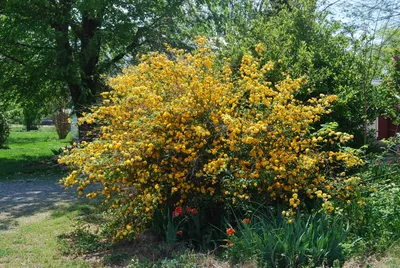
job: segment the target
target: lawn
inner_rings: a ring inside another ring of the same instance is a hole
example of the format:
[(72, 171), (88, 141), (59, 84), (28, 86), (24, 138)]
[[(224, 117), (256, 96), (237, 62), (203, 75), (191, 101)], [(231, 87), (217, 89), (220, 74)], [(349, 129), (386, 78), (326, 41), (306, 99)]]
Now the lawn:
[(222, 268), (229, 267), (228, 263), (221, 262), (211, 254), (202, 254), (189, 251), (183, 251), (184, 247), (172, 247), (149, 236), (143, 236), (134, 242), (115, 244), (106, 241), (99, 232), (98, 223), (105, 221), (96, 206), (85, 204), (81, 202), (59, 204), (57, 209), (46, 211), (18, 219), (18, 227), (0, 234), (0, 267), (4, 268), (23, 267), (125, 267), (185, 267), (215, 267)]
[(9, 138), (6, 144), (10, 149), (6, 149), (0, 150), (0, 179), (16, 176), (16, 174), (30, 174), (39, 172), (42, 173), (57, 172), (58, 168), (55, 164), (55, 155), (52, 150), (57, 150), (70, 144), (71, 140), (70, 135), (64, 140), (59, 140), (56, 132), (54, 126), (42, 126), (39, 130), (27, 132), (22, 130), (22, 126), (14, 125)]
[(73, 230), (76, 217), (85, 212), (86, 205), (66, 205), (54, 211), (43, 212), (27, 217), (20, 218), (18, 227), (0, 235), (0, 267), (19, 267), (23, 266), (30, 267), (91, 267), (83, 258), (71, 258), (63, 255), (59, 248), (59, 243), (58, 236), (66, 232)]

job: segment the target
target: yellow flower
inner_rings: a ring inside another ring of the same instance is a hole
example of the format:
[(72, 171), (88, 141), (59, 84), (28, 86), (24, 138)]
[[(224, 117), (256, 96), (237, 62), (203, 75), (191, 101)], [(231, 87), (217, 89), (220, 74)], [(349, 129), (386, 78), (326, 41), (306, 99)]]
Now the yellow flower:
[[(142, 57), (139, 64), (125, 69), (121, 75), (109, 79), (109, 85), (112, 90), (102, 95), (104, 102), (83, 118), (80, 123), (96, 123), (98, 138), (90, 143), (75, 144), (73, 149), (61, 157), (60, 162), (70, 167), (72, 171), (61, 183), (66, 187), (77, 186), (80, 195), (89, 184), (99, 184), (103, 187), (97, 193), (87, 194), (88, 199), (97, 195), (104, 197), (106, 205), (113, 212), (119, 225), (112, 230), (116, 238), (125, 237), (124, 232), (135, 226), (134, 235), (144, 231), (151, 221), (155, 211), (173, 203), (177, 206), (193, 203), (205, 198), (217, 203), (223, 201), (230, 202), (234, 205), (261, 199), (266, 202), (282, 202), (288, 209), (281, 214), (290, 217), (305, 199), (321, 198), (325, 201), (336, 199), (339, 192), (342, 196), (356, 191), (359, 186), (357, 178), (349, 181), (345, 174), (335, 174), (337, 164), (341, 169), (362, 163), (353, 152), (338, 150), (326, 151), (321, 142), (326, 140), (336, 144), (351, 139), (350, 134), (313, 129), (319, 119), (330, 112), (328, 107), (337, 97), (323, 95), (305, 102), (294, 98), (305, 82), (300, 79), (293, 79), (285, 73), (283, 80), (273, 84), (265, 78), (274, 67), (274, 63), (265, 61), (262, 56), (264, 48), (261, 44), (255, 46), (258, 57), (244, 56), (237, 76), (230, 68), (230, 61), (226, 60), (221, 68), (210, 48), (206, 46), (206, 38), (198, 37), (196, 41), (199, 47), (193, 54), (168, 47), (169, 54), (153, 53)], [(330, 212), (333, 208), (332, 203), (325, 203), (325, 209)], [(325, 174), (334, 174), (334, 184)]]

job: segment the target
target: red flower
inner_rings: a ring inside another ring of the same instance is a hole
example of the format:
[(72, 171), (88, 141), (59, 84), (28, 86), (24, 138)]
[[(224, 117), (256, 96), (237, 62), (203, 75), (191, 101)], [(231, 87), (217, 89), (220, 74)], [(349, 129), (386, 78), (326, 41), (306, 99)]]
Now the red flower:
[(172, 215), (173, 215), (173, 218), (175, 218), (179, 216), (183, 213), (183, 211), (182, 207), (176, 207)]
[(231, 236), (235, 234), (235, 230), (231, 227), (227, 229), (226, 232), (229, 236)]
[(181, 206), (175, 208), (175, 212), (179, 213), (180, 214), (184, 213), (183, 212), (183, 210)]
[(194, 215), (198, 214), (197, 213), (197, 209), (196, 208), (192, 208), (194, 209), (191, 209), (191, 213)]
[(226, 246), (231, 246), (233, 244), (232, 241), (227, 241)]
[(172, 213), (173, 218), (175, 218), (179, 216), (180, 214), (175, 211)]
[(246, 218), (242, 220), (242, 223), (245, 224), (249, 224), (250, 223), (250, 219), (248, 218)]
[(177, 235), (182, 236), (183, 233), (182, 230), (178, 230), (177, 233)]
[(189, 207), (186, 208), (186, 213), (190, 214), (192, 209)]

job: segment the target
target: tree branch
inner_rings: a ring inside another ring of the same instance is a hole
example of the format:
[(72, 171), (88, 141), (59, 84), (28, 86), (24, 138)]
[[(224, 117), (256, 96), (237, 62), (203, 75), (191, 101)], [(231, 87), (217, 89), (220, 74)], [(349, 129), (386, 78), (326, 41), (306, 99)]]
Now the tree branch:
[(125, 51), (120, 53), (113, 58), (110, 62), (111, 65), (116, 63), (120, 60), (128, 53), (134, 50), (139, 44), (139, 38), (143, 36), (147, 29), (147, 27), (139, 27), (134, 37), (132, 42), (125, 48)]
[(31, 45), (19, 42), (14, 42), (16, 43), (7, 42), (12, 45), (16, 45), (29, 48), (43, 50), (52, 50), (56, 49), (55, 47), (51, 47), (39, 46)]
[(127, 54), (132, 51), (137, 47), (144, 43), (139, 43), (140, 38), (145, 36), (145, 33), (149, 30), (157, 25), (161, 20), (167, 16), (167, 14), (175, 9), (185, 1), (183, 0), (179, 0), (164, 11), (164, 13), (154, 20), (151, 24), (147, 26), (139, 27), (131, 43), (126, 47), (124, 51), (115, 56), (109, 63), (110, 65), (115, 64), (120, 60)]
[(337, 0), (329, 4), (323, 8), (322, 12), (324, 12), (330, 8), (332, 6), (336, 4), (341, 1), (343, 0)]
[(2, 52), (0, 52), (0, 56), (2, 56), (21, 65), (26, 66), (26, 64), (21, 60), (20, 60), (17, 58), (13, 56), (8, 55)]

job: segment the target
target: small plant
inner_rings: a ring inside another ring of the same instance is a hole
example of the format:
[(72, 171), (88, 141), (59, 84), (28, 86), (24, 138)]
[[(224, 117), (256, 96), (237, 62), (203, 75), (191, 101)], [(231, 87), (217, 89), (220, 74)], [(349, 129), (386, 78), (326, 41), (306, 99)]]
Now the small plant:
[(285, 211), (280, 212), (277, 210), (268, 209), (267, 211), (259, 211), (250, 218), (238, 219), (235, 227), (228, 226), (226, 230), (227, 238), (226, 242), (227, 256), (234, 263), (243, 263), (250, 260), (255, 259), (260, 267), (298, 267), (306, 265), (312, 266), (319, 266), (328, 264), (330, 266), (337, 260), (343, 261), (344, 257), (342, 243), (346, 242), (348, 232), (343, 222), (334, 217), (319, 213), (315, 213), (311, 215), (304, 214), (297, 216), (295, 220), (286, 220), (282, 215)]
[(173, 268), (178, 268), (182, 267), (187, 268), (215, 267), (220, 267), (217, 260), (215, 260), (213, 256), (209, 255), (200, 254), (187, 251), (185, 252), (172, 255), (173, 258), (165, 258), (154, 262), (150, 262), (146, 260), (140, 260), (136, 257), (132, 259), (128, 267), (131, 268), (146, 268), (150, 267)]
[(96, 252), (101, 249), (110, 247), (110, 244), (100, 243), (101, 236), (92, 231), (88, 225), (78, 222), (76, 229), (72, 232), (58, 236), (59, 241), (61, 249), (64, 253), (69, 255), (74, 254), (78, 255)]
[(161, 236), (169, 245), (174, 245), (180, 242), (185, 242), (188, 247), (202, 250), (213, 249), (217, 248), (217, 242), (214, 241), (220, 239), (214, 225), (213, 227), (209, 222), (209, 220), (203, 212), (193, 207), (188, 207), (184, 208), (178, 205), (171, 213), (169, 209), (165, 214), (160, 211), (155, 212), (152, 226), (153, 226), (152, 230)]
[(9, 148), (5, 146), (5, 143), (10, 133), (10, 127), (4, 115), (0, 112), (0, 149), (4, 149)]
[(112, 253), (114, 254), (104, 256), (104, 262), (107, 264), (113, 265), (117, 265), (125, 262), (129, 257), (129, 255), (124, 253)]

